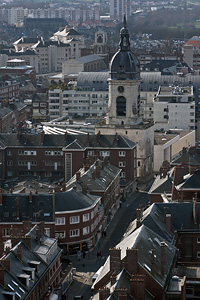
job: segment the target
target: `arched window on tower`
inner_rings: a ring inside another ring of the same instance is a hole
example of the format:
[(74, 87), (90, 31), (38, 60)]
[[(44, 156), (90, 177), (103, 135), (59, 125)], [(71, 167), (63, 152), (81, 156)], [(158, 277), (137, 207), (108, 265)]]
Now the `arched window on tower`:
[(118, 96), (120, 97), (117, 97), (116, 102), (116, 108), (117, 116), (126, 116), (126, 98), (122, 96)]

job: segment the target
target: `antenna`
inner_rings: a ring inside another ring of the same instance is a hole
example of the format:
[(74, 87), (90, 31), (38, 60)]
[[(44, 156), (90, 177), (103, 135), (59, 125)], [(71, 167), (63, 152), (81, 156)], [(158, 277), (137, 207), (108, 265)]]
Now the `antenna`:
[(184, 7), (184, 35), (183, 39), (184, 37), (184, 43), (186, 40), (186, 20), (187, 6), (187, 0), (185, 0)]

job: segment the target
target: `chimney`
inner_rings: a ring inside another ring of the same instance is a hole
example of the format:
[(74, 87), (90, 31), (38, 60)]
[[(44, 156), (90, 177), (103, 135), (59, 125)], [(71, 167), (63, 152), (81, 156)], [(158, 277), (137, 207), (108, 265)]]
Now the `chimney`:
[(4, 248), (4, 244), (0, 244), (0, 257), (2, 257), (5, 253)]
[(30, 220), (24, 220), (23, 223), (23, 227), (22, 225), (23, 231), (24, 235), (25, 234), (30, 231), (30, 230), (32, 226), (32, 221)]
[(168, 213), (168, 207), (166, 205), (164, 208), (164, 220), (166, 224), (166, 216)]
[(194, 224), (197, 224), (197, 211), (196, 204), (196, 200), (197, 199), (193, 198), (193, 218)]
[(95, 170), (92, 172), (92, 176), (93, 180), (96, 180), (96, 170)]
[(17, 141), (19, 141), (20, 137), (20, 131), (18, 129), (17, 136)]
[(166, 214), (166, 229), (169, 234), (171, 234), (171, 214)]
[(184, 167), (178, 166), (176, 166), (174, 170), (174, 176), (173, 181), (174, 185), (176, 185), (182, 182), (180, 181), (183, 181), (184, 171)]
[(16, 216), (18, 220), (19, 218), (19, 198), (17, 195), (16, 200)]
[(119, 300), (127, 300), (127, 289), (125, 288), (116, 288), (114, 291), (114, 296)]
[(66, 190), (66, 183), (64, 181), (62, 184), (62, 191), (65, 192)]
[(19, 246), (17, 248), (17, 255), (18, 259), (22, 261), (22, 248), (23, 247)]
[(76, 172), (76, 181), (79, 182), (81, 181), (81, 174), (78, 170), (78, 172)]
[(161, 249), (161, 262), (160, 260), (161, 266), (161, 275), (164, 276), (165, 270), (165, 242), (161, 242), (161, 247), (160, 245)]
[(82, 184), (82, 193), (87, 194), (87, 184), (88, 183), (84, 182)]
[(0, 204), (2, 207), (3, 202), (2, 204), (3, 200), (2, 189), (0, 189)]
[(115, 145), (117, 145), (118, 136), (116, 132), (114, 139), (113, 145), (117, 146)]
[(108, 164), (108, 157), (107, 155), (104, 159), (104, 163), (106, 167)]
[(136, 210), (137, 219), (136, 220), (136, 227), (139, 228), (141, 224), (141, 210), (142, 209), (138, 208)]
[(145, 300), (145, 290), (146, 288), (145, 275), (134, 275), (130, 280), (131, 292), (131, 296), (136, 300)]
[(66, 130), (64, 136), (65, 142), (67, 142), (67, 132)]
[(138, 272), (138, 249), (134, 248), (135, 249), (131, 248), (132, 249), (127, 248), (126, 251), (126, 268), (131, 275), (139, 273)]
[(187, 153), (187, 149), (188, 148), (184, 147), (182, 149), (182, 154), (183, 154)]
[(36, 227), (36, 239), (39, 243), (41, 236), (41, 231), (39, 227)]
[(38, 190), (36, 188), (35, 193), (36, 194), (38, 194)]
[(196, 147), (194, 146), (189, 148), (189, 153), (193, 155), (197, 154), (196, 153)]
[(96, 177), (99, 178), (101, 173), (101, 170), (99, 166), (97, 166), (96, 171)]
[(41, 145), (43, 145), (44, 139), (44, 129), (41, 133)]
[(4, 267), (10, 272), (10, 260), (8, 259), (4, 259), (6, 260), (2, 260), (1, 262)]
[(99, 300), (103, 300), (107, 299), (108, 295), (109, 297), (110, 292), (109, 288), (100, 288), (99, 291)]
[(151, 249), (151, 273), (153, 277), (155, 273), (155, 249)]
[(29, 203), (32, 203), (32, 192), (30, 190), (29, 195)]
[(121, 270), (121, 249), (119, 248), (111, 248), (109, 249), (110, 259), (110, 268), (111, 274), (113, 271), (117, 271), (117, 272)]
[(4, 287), (5, 286), (4, 277), (4, 269), (1, 265), (0, 268), (0, 284)]

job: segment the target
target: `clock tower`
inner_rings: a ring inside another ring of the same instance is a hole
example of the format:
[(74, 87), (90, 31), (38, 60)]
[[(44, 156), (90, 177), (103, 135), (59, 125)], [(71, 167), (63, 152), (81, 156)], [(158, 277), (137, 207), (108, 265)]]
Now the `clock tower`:
[(112, 59), (110, 65), (110, 79), (108, 80), (109, 86), (109, 95), (108, 110), (106, 120), (106, 124), (125, 125), (132, 125), (141, 123), (140, 112), (140, 74), (139, 63), (136, 57), (130, 49), (130, 43), (128, 30), (126, 27), (126, 19), (124, 15), (124, 26), (120, 32), (120, 38), (119, 49)]

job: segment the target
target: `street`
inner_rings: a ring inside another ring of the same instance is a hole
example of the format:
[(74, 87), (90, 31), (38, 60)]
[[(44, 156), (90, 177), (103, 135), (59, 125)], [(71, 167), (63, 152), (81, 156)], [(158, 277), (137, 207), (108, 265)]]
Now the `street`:
[[(74, 280), (67, 292), (67, 300), (73, 300), (75, 295), (83, 295), (85, 300), (89, 300), (92, 295), (91, 287), (92, 283), (92, 279), (91, 279), (94, 274), (104, 263), (109, 254), (109, 248), (114, 246), (120, 242), (122, 238), (130, 223), (135, 219), (136, 215), (136, 209), (140, 206), (146, 206), (148, 202), (149, 198), (147, 192), (138, 191), (140, 192), (135, 192), (128, 197), (124, 203), (123, 201), (121, 208), (118, 209), (115, 215), (110, 223), (107, 228), (106, 233), (107, 233), (106, 237), (102, 237), (98, 243), (91, 252), (87, 253), (85, 258), (83, 258), (79, 261), (77, 261), (76, 256), (70, 256), (69, 258), (73, 263), (74, 268), (76, 268), (76, 275), (74, 276)], [(102, 257), (97, 259), (97, 251), (100, 251), (101, 249)]]

